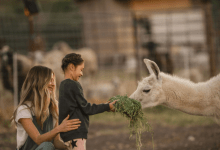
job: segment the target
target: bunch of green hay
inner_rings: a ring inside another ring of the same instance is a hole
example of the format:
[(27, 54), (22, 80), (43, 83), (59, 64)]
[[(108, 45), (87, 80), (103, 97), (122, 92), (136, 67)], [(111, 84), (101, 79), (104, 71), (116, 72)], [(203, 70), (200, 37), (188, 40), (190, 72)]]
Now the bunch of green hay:
[[(117, 95), (117, 96), (110, 98), (109, 101), (112, 102), (115, 100), (117, 100), (117, 102), (115, 104), (115, 112), (118, 112), (129, 119), (130, 121), (129, 123), (130, 137), (135, 134), (136, 136), (136, 145), (138, 150), (140, 150), (141, 146), (142, 146), (141, 141), (141, 134), (145, 131), (151, 132), (152, 135), (152, 132), (151, 127), (143, 113), (141, 103), (135, 100), (130, 98), (126, 95), (127, 96), (123, 96)], [(153, 135), (152, 138), (153, 140)]]

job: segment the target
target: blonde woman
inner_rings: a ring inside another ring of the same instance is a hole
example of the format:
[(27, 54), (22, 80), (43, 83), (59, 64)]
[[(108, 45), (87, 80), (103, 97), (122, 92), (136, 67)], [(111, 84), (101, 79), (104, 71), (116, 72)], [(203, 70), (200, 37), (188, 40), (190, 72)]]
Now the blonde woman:
[(42, 66), (33, 66), (28, 73), (22, 87), (21, 92), (21, 97), (20, 102), (17, 108), (14, 113), (13, 118), (16, 124), (17, 128), (17, 150), (46, 150), (65, 149), (69, 149), (63, 142), (60, 138), (60, 132), (66, 132), (77, 129), (80, 125), (79, 119), (74, 119), (68, 120), (69, 115), (64, 119), (60, 125), (58, 125), (58, 103), (55, 97), (56, 93), (55, 92), (55, 75), (53, 71), (49, 68)]

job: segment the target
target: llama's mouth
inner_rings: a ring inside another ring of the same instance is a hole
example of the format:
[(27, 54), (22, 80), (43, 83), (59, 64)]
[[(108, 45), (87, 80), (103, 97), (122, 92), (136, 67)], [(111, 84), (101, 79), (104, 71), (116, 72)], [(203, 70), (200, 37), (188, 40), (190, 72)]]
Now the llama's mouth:
[(141, 102), (142, 108), (142, 109), (145, 108), (149, 108), (154, 107), (158, 105), (158, 102), (151, 102), (143, 101)]

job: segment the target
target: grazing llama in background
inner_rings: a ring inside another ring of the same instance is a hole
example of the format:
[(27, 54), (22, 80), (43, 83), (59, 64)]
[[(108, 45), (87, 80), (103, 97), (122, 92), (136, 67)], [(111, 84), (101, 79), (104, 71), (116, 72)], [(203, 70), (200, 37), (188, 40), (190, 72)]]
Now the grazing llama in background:
[(145, 63), (149, 71), (150, 75), (142, 80), (138, 85), (136, 91), (129, 97), (141, 102), (143, 108), (151, 107), (159, 105), (164, 105), (174, 109), (176, 109), (189, 114), (193, 115), (208, 116), (212, 116), (220, 118), (220, 75), (218, 75), (205, 82), (195, 83), (191, 82), (191, 81), (174, 76), (169, 75), (161, 72), (160, 71), (156, 63), (147, 59), (144, 59), (144, 63)]
[[(0, 72), (3, 74), (0, 76), (3, 84), (3, 87), (13, 93), (14, 93), (14, 80), (13, 76), (14, 68), (14, 54), (12, 50), (10, 50), (10, 47), (6, 45), (1, 49), (0, 50)], [(32, 60), (27, 57), (26, 56), (21, 54), (17, 54), (16, 61), (17, 59), (17, 69), (18, 95), (18, 102), (19, 104), (20, 94), (20, 93), (22, 86), (23, 83), (29, 70), (32, 66)]]

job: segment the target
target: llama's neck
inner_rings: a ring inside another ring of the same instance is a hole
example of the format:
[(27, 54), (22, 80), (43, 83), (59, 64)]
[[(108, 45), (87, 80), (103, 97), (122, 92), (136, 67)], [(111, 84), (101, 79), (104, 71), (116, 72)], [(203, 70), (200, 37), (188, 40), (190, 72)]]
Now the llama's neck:
[(220, 106), (220, 75), (213, 78), (206, 82), (198, 83), (194, 83), (187, 80), (165, 74), (161, 74), (163, 81), (162, 87), (165, 93), (166, 97), (166, 101), (162, 104), (172, 108), (177, 109), (186, 113), (196, 115), (201, 115), (212, 116), (218, 114), (217, 109), (219, 112)]

